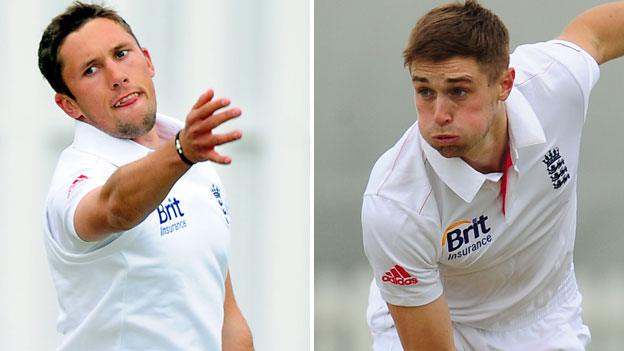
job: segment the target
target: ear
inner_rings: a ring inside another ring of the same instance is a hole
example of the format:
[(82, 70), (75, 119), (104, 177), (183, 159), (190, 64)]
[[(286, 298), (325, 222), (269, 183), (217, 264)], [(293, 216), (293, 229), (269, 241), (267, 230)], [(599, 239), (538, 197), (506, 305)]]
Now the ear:
[(74, 99), (64, 94), (60, 93), (56, 93), (54, 97), (55, 102), (66, 114), (75, 119), (83, 121), (85, 120), (84, 114)]
[(149, 52), (146, 48), (141, 48), (148, 65), (148, 69), (151, 77), (154, 77), (155, 73), (155, 69)]
[(505, 71), (501, 77), (499, 82), (500, 86), (500, 92), (498, 98), (501, 101), (505, 101), (510, 94), (513, 87), (513, 83), (515, 78), (515, 69), (511, 67)]

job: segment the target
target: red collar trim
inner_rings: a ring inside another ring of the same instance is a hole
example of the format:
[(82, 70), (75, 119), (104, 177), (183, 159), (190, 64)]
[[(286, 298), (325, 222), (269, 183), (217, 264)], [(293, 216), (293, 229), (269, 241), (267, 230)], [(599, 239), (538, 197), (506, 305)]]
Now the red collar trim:
[(506, 204), (507, 186), (507, 182), (509, 170), (513, 164), (511, 156), (511, 152), (509, 144), (508, 145), (506, 155), (501, 182), (501, 189), (500, 187), (502, 202), (502, 211), (504, 216), (506, 213)]

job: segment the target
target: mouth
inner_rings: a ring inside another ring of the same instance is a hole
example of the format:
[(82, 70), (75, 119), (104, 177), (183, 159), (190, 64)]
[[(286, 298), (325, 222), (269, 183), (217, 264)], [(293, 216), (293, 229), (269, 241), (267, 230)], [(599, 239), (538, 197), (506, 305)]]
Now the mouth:
[(452, 144), (459, 140), (459, 136), (446, 134), (440, 134), (442, 135), (437, 135), (432, 137), (433, 140), (438, 143), (444, 145)]
[(113, 105), (114, 108), (120, 108), (129, 106), (133, 104), (138, 100), (139, 94), (138, 92), (134, 92), (129, 94), (128, 94), (116, 101)]

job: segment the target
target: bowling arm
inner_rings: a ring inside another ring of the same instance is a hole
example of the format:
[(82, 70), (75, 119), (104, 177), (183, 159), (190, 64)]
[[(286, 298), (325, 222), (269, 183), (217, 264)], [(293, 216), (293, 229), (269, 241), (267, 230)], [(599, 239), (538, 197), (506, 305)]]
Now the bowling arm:
[(615, 2), (594, 7), (586, 11), (574, 19), (564, 30), (559, 38), (576, 44), (589, 53), (600, 64), (624, 55), (624, 2)]
[(434, 301), (426, 305), (410, 307), (388, 304), (389, 310), (395, 323), (404, 351), (422, 350), (451, 351), (455, 350), (452, 331), (450, 316), (445, 295), (443, 295)]
[(181, 161), (175, 150), (173, 139), (143, 158), (119, 168), (110, 177), (103, 186), (93, 189), (80, 200), (74, 215), (74, 227), (79, 237), (86, 241), (96, 241), (101, 240), (112, 233), (128, 230), (139, 224), (153, 211), (158, 207), (175, 183), (190, 167)]

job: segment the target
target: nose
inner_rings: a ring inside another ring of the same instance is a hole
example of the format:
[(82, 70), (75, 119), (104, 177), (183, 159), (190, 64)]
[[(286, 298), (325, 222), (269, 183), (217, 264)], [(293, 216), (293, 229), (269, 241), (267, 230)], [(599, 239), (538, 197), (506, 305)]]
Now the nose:
[(117, 62), (109, 62), (107, 69), (108, 73), (109, 84), (111, 89), (115, 90), (128, 83), (128, 77), (124, 70), (120, 66)]
[(435, 102), (434, 109), (434, 119), (435, 123), (441, 126), (446, 125), (452, 121), (453, 117), (451, 106), (449, 101), (443, 97), (438, 97)]

